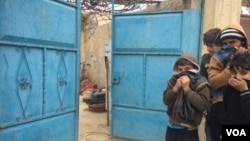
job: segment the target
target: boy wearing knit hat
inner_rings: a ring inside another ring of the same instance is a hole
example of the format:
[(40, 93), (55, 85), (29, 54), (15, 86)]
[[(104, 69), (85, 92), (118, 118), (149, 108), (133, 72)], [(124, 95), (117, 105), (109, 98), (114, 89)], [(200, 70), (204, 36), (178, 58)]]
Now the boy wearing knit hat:
[(166, 133), (165, 141), (199, 141), (198, 131), (197, 127), (200, 125), (203, 115), (203, 111), (207, 109), (209, 101), (210, 95), (210, 90), (206, 78), (200, 75), (199, 74), (200, 67), (192, 53), (185, 53), (180, 57), (178, 58), (173, 67), (173, 71), (174, 75), (169, 79), (167, 87), (163, 94), (163, 102), (168, 106), (167, 113), (169, 117), (168, 125)]
[(246, 51), (248, 49), (247, 38), (246, 34), (241, 25), (237, 24), (232, 24), (224, 28), (219, 36), (222, 46), (221, 50), (213, 55), (210, 60), (208, 71), (208, 81), (212, 89), (212, 105), (210, 109), (210, 112), (207, 118), (207, 124), (209, 125), (211, 137), (212, 141), (220, 141), (221, 139), (221, 119), (224, 111), (222, 101), (223, 103), (223, 94), (224, 88), (228, 81), (231, 76), (230, 69), (229, 71), (229, 66), (231, 58), (236, 54), (234, 53), (242, 52)]

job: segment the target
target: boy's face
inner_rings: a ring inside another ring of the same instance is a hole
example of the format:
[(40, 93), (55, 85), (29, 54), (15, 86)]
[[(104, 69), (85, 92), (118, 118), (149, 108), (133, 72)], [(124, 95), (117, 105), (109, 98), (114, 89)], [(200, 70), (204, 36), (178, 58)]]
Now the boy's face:
[(235, 47), (238, 48), (242, 46), (242, 42), (240, 40), (236, 39), (226, 39), (222, 41), (222, 44), (225, 45), (230, 45)]
[(179, 65), (177, 68), (178, 73), (180, 73), (193, 69), (195, 69), (193, 65), (189, 64), (187, 65)]
[(219, 51), (220, 49), (220, 48), (213, 44), (206, 44), (207, 50), (211, 55)]
[(250, 80), (250, 70), (248, 70), (240, 68), (234, 68), (234, 72), (232, 72), (232, 75), (236, 77), (237, 78), (245, 79), (246, 80)]

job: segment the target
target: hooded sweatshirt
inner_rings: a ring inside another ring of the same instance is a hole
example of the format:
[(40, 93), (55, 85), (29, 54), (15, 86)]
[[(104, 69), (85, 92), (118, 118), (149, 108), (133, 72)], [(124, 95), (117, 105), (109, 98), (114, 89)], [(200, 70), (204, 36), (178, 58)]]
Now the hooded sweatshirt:
[(171, 89), (173, 88), (175, 84), (177, 79), (179, 79), (175, 77), (178, 75), (177, 71), (177, 67), (176, 62), (173, 67), (173, 71), (174, 75), (169, 79), (167, 88), (166, 89), (163, 94), (163, 101), (168, 107), (167, 113), (170, 118), (169, 119), (169, 125), (172, 124), (178, 125), (186, 127), (196, 127), (201, 123), (202, 115), (203, 111), (207, 110), (209, 101), (210, 94), (210, 90), (207, 84), (207, 79), (199, 74), (199, 69), (200, 71), (199, 65), (193, 55), (189, 53), (187, 53), (182, 55), (182, 56), (178, 59), (183, 58), (187, 60), (193, 64), (196, 68), (197, 69), (191, 70), (188, 71), (195, 77), (190, 77), (190, 89), (183, 91), (182, 91), (184, 95), (187, 100), (194, 108), (193, 115), (194, 115), (192, 120), (182, 120), (174, 118), (174, 116), (169, 111), (173, 110), (170, 108), (173, 107), (177, 95), (180, 94), (181, 90), (175, 92)]
[[(220, 51), (211, 57), (209, 66), (208, 71), (208, 81), (210, 85), (213, 90), (212, 96), (213, 98), (213, 103), (222, 102), (223, 100), (222, 96), (223, 94), (223, 86), (225, 86), (231, 76), (230, 71), (227, 65), (227, 63), (221, 61), (221, 60), (218, 54), (221, 53)], [(247, 36), (244, 30), (240, 24), (231, 24), (229, 25), (220, 32), (223, 33), (223, 31), (230, 29), (235, 29), (241, 32), (241, 33), (245, 38), (245, 43), (243, 47), (248, 48), (248, 45)], [(221, 37), (222, 33), (220, 36)], [(231, 39), (233, 38), (232, 36)]]

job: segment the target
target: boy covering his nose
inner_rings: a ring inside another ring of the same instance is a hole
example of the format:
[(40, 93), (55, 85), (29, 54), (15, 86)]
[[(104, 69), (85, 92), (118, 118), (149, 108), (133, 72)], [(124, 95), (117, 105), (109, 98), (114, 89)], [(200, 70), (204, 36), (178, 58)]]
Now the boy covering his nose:
[(199, 141), (198, 131), (197, 129), (201, 122), (203, 114), (203, 111), (207, 109), (209, 104), (210, 94), (210, 89), (207, 82), (207, 79), (199, 74), (200, 67), (192, 53), (185, 53), (178, 58), (173, 67), (174, 75), (169, 79), (167, 87), (163, 94), (163, 99), (164, 103), (168, 106), (167, 113), (169, 117), (168, 125), (166, 133), (166, 141)]

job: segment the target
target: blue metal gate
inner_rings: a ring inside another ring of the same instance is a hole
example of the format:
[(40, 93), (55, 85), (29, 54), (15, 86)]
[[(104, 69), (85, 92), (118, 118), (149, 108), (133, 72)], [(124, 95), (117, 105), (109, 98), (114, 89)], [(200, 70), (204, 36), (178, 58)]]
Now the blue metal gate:
[(172, 66), (176, 59), (184, 52), (192, 52), (198, 59), (199, 58), (201, 18), (201, 5), (195, 8), (176, 11), (167, 11), (144, 13), (133, 13), (125, 14), (113, 13), (112, 22), (112, 43), (111, 96), (112, 103), (111, 114), (111, 132), (112, 136), (122, 138), (134, 140), (153, 141), (164, 141), (168, 118), (165, 111), (167, 107), (163, 103), (163, 92), (167, 85), (167, 81), (172, 74)]
[(79, 112), (78, 108), (79, 84), (79, 65), (80, 11), (80, 4), (70, 4), (65, 1), (55, 0), (0, 0), (0, 7), (0, 76), (0, 141), (78, 141), (78, 116)]

